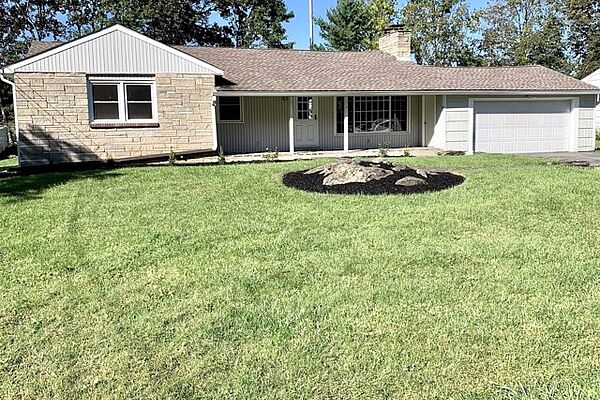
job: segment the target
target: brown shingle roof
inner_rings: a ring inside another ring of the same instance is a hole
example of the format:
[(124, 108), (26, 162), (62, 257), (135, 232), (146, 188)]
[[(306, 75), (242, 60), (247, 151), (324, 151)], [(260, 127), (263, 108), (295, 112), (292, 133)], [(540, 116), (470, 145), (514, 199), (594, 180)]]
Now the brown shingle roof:
[[(252, 49), (173, 46), (224, 71), (224, 77), (218, 80), (219, 90), (280, 92), (293, 91), (431, 91), (457, 92), (466, 91), (491, 92), (505, 91), (542, 92), (573, 92), (598, 90), (593, 86), (542, 66), (498, 67), (461, 67), (455, 68), (423, 66), (397, 60), (391, 56), (377, 51), (367, 52), (328, 52), (297, 50)], [(50, 49), (61, 44), (56, 42), (32, 42), (28, 57)]]

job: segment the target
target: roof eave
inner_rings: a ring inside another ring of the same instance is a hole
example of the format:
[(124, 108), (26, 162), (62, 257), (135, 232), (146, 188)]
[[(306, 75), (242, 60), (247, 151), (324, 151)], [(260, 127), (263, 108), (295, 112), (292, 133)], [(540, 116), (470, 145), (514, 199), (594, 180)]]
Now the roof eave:
[(600, 94), (600, 88), (597, 90), (535, 90), (415, 90), (401, 91), (379, 90), (269, 90), (265, 91), (253, 90), (247, 90), (225, 89), (217, 87), (216, 95), (224, 97), (231, 96), (251, 97), (286, 96), (347, 96), (371, 94), (375, 95), (379, 94), (384, 95), (470, 95), (474, 96), (489, 95), (494, 95), (498, 96), (503, 95), (538, 96), (567, 96), (596, 95)]

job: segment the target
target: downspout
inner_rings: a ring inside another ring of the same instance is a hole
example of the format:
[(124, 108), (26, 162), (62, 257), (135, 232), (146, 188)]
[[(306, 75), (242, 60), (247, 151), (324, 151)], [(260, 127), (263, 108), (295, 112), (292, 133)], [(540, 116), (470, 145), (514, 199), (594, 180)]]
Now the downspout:
[(8, 80), (5, 75), (4, 70), (0, 70), (0, 81), (4, 82), (8, 84), (12, 87), (13, 103), (14, 118), (15, 128), (15, 135), (17, 143), (19, 142), (19, 127), (17, 111), (16, 84), (12, 81)]

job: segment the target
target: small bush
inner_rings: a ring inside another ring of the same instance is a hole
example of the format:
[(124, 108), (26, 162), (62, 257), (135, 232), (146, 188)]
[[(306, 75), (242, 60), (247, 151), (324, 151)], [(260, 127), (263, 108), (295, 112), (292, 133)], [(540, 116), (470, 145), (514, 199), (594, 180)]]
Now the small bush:
[(225, 154), (222, 146), (219, 146), (218, 159), (218, 164), (220, 165), (224, 165), (226, 162)]
[(176, 164), (176, 158), (175, 151), (174, 153), (172, 146), (169, 153), (169, 156), (168, 161), (170, 166), (175, 166)]
[(263, 157), (267, 162), (271, 162), (276, 160), (279, 156), (279, 152), (277, 147), (274, 148), (276, 149), (272, 149), (266, 148), (266, 152), (263, 156)]
[(410, 152), (408, 148), (405, 148), (403, 152), (403, 157), (411, 157), (411, 156)]
[(389, 150), (389, 142), (388, 144), (387, 142), (382, 145), (380, 143), (378, 150), (378, 157), (382, 158), (386, 158), (388, 156)]

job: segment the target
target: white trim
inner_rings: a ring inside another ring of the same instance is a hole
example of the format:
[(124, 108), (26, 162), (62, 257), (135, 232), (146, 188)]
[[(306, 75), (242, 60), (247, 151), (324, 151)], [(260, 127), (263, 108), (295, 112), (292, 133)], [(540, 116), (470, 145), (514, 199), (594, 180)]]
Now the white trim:
[(325, 97), (338, 96), (336, 97), (351, 96), (400, 96), (423, 95), (443, 95), (498, 96), (577, 96), (592, 94), (596, 95), (600, 94), (600, 88), (596, 90), (568, 91), (453, 91), (389, 91), (293, 91), (269, 91), (217, 90), (216, 94), (218, 97), (239, 96), (264, 97), (307, 96), (312, 97), (318, 96)]
[(571, 127), (571, 136), (569, 142), (569, 147), (570, 151), (574, 152), (578, 151), (579, 132), (580, 116), (580, 110), (579, 106), (580, 100), (579, 98), (572, 98), (571, 101), (571, 113), (570, 117)]
[(470, 142), (469, 146), (470, 152), (467, 154), (473, 154), (475, 150), (475, 122), (474, 118), (475, 114), (475, 102), (483, 102), (524, 101), (571, 101), (571, 108), (570, 117), (571, 127), (568, 140), (568, 151), (573, 152), (578, 152), (578, 138), (579, 116), (579, 97), (528, 97), (526, 98), (469, 98), (470, 118), (469, 128), (470, 130), (469, 140)]
[(425, 141), (425, 128), (426, 130), (425, 123), (425, 108), (426, 106), (425, 95), (421, 95), (421, 106), (422, 110), (421, 115), (421, 129), (422, 133), (421, 138), (422, 146), (426, 146)]
[(5, 70), (12, 74), (18, 69), (25, 66), (59, 53), (84, 43), (91, 41), (108, 34), (118, 31), (138, 39), (163, 50), (178, 57), (182, 58), (199, 66), (206, 69), (211, 73), (215, 75), (223, 75), (223, 71), (186, 53), (145, 36), (123, 26), (117, 24), (105, 29), (83, 37), (61, 45), (6, 67)]
[[(391, 112), (391, 97), (406, 97), (407, 101), (406, 130), (402, 131), (393, 131), (367, 132), (356, 133), (356, 132), (349, 133), (350, 136), (357, 137), (369, 137), (389, 135), (396, 136), (405, 136), (409, 134), (412, 121), (412, 113), (411, 96), (376, 95), (380, 97), (388, 97), (390, 102), (390, 114)], [(345, 132), (337, 132), (337, 107), (336, 98), (343, 96), (340, 96), (334, 96), (334, 130), (333, 137), (342, 137)], [(349, 97), (371, 97), (369, 96), (344, 96), (344, 105), (346, 108)], [(353, 114), (353, 122), (356, 122), (355, 107), (351, 111)], [(356, 104), (354, 99), (353, 104), (354, 106)]]
[(240, 110), (240, 119), (238, 120), (222, 120), (220, 114), (220, 103), (217, 97), (213, 95), (217, 100), (217, 121), (218, 123), (229, 124), (241, 124), (245, 123), (244, 106), (244, 98), (239, 96), (237, 96), (240, 100), (239, 104)]
[[(344, 107), (343, 136), (343, 149), (346, 154), (349, 150), (349, 118), (348, 101), (348, 97), (347, 96), (342, 98), (345, 100), (343, 101)], [(335, 131), (337, 131), (337, 127), (336, 125)], [(337, 114), (337, 109), (336, 112)]]
[(213, 141), (212, 150), (216, 151), (218, 147), (217, 123), (216, 114), (216, 108), (217, 98), (214, 94), (212, 97), (211, 106), (211, 119), (212, 137)]
[(301, 119), (298, 116), (298, 97), (310, 97), (312, 100), (312, 114), (313, 118), (309, 118), (310, 121), (314, 121), (316, 133), (316, 143), (312, 144), (296, 144), (295, 142), (295, 147), (304, 148), (318, 148), (320, 145), (320, 140), (318, 115), (319, 103), (318, 98), (311, 96), (296, 96), (294, 103), (294, 107), (295, 127)]
[[(146, 77), (140, 78), (116, 79), (110, 79), (104, 76), (100, 77), (88, 76), (87, 81), (88, 111), (88, 117), (89, 123), (158, 123), (158, 104), (156, 84), (155, 79)], [(116, 85), (118, 98), (119, 119), (100, 119), (96, 120), (94, 117), (93, 85)], [(152, 119), (128, 119), (126, 85), (149, 85), (151, 92)]]
[(295, 105), (296, 98), (292, 96), (288, 97), (289, 103), (289, 119), (288, 123), (289, 143), (289, 150), (290, 154), (294, 154), (295, 148), (294, 135), (295, 123), (294, 119), (295, 109)]

